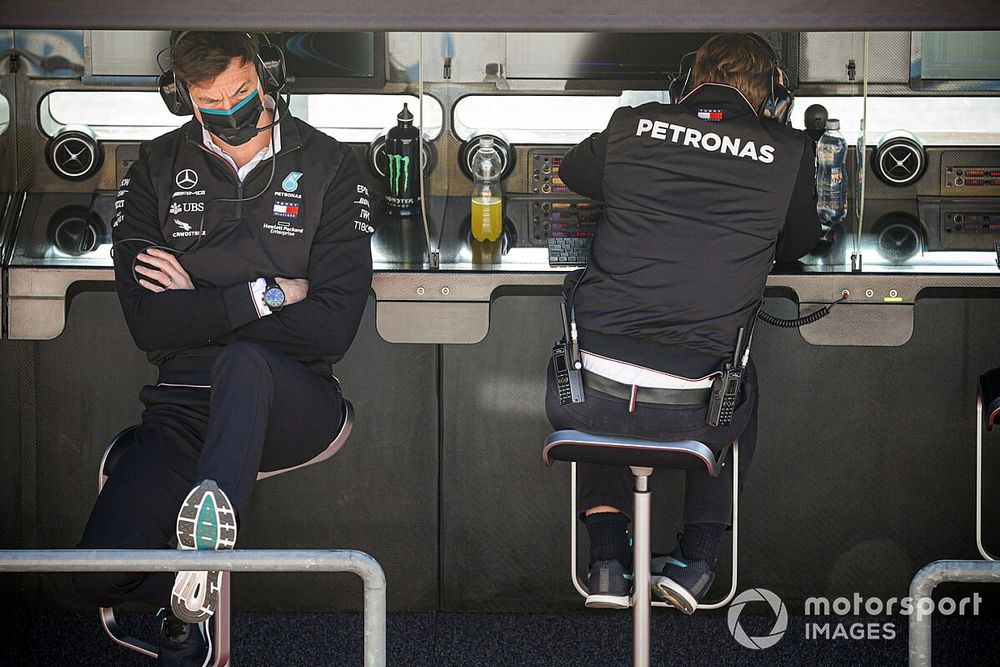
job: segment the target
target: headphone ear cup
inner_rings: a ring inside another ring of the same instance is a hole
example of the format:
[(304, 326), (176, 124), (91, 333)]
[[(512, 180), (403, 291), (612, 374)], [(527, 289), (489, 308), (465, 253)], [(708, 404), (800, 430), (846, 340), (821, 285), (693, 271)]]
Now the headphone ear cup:
[(777, 80), (772, 83), (773, 87), (771, 96), (765, 103), (765, 115), (776, 120), (780, 123), (785, 124), (789, 121), (789, 119), (794, 101), (794, 96), (788, 88)]
[(277, 94), (286, 86), (286, 72), (283, 54), (280, 48), (270, 43), (264, 43), (259, 46), (258, 65), (258, 74), (265, 92), (269, 94)]
[(176, 78), (172, 69), (168, 69), (161, 74), (158, 79), (158, 87), (162, 100), (173, 115), (183, 116), (193, 115), (193, 107), (187, 90), (183, 83)]

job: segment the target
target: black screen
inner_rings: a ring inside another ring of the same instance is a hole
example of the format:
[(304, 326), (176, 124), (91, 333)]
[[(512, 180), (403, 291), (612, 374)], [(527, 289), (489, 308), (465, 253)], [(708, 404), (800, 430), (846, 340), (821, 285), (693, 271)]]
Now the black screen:
[(269, 35), (272, 41), (281, 47), (285, 58), (287, 74), (298, 79), (376, 79), (376, 32), (287, 32)]

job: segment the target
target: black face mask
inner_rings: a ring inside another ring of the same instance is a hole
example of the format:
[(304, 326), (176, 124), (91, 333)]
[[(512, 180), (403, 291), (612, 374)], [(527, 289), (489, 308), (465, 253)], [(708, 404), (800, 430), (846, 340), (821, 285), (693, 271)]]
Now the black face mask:
[(264, 109), (259, 93), (255, 91), (229, 110), (218, 110), (199, 108), (205, 129), (218, 137), (228, 145), (233, 146), (243, 145), (253, 139), (262, 129), (257, 128), (257, 123)]

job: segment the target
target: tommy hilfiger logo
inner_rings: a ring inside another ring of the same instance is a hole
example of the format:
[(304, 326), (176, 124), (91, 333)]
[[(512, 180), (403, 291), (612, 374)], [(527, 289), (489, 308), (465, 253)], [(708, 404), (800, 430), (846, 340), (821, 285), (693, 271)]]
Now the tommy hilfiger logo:
[(720, 109), (700, 109), (697, 114), (700, 119), (713, 122), (718, 122), (724, 120), (724, 112)]
[(290, 218), (296, 218), (298, 215), (300, 206), (296, 203), (275, 202), (273, 208), (274, 215)]

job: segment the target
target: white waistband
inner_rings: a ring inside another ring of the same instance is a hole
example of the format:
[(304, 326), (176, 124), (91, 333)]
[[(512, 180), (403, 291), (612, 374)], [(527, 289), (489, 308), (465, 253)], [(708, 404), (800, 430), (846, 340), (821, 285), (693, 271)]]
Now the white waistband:
[(650, 388), (679, 389), (694, 389), (711, 387), (713, 378), (718, 374), (713, 374), (703, 378), (691, 379), (609, 358), (581, 350), (583, 368), (588, 371), (620, 383)]

